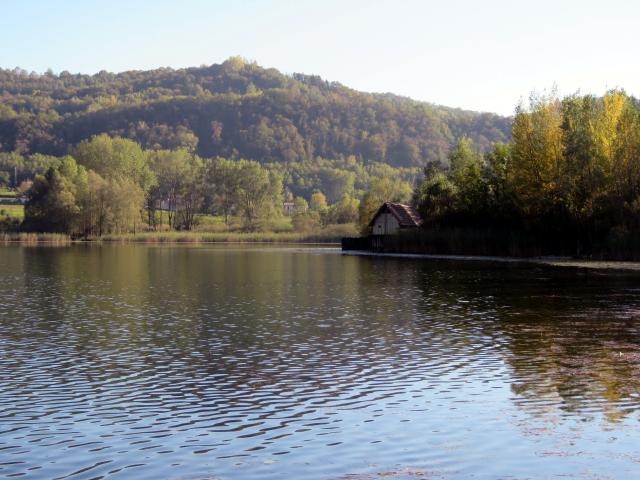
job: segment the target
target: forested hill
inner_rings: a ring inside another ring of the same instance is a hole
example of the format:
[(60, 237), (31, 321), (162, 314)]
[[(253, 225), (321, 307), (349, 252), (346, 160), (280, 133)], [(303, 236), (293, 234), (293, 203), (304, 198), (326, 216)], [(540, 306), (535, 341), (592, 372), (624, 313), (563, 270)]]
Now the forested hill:
[(79, 141), (100, 133), (132, 138), (146, 148), (164, 148), (189, 147), (202, 156), (242, 157), (267, 162), (297, 162), (316, 157), (337, 158), (353, 155), (365, 162), (383, 162), (396, 166), (419, 166), (430, 160), (442, 159), (458, 138), (468, 135), (479, 149), (486, 150), (492, 142), (509, 141), (511, 119), (492, 114), (472, 112), (438, 106), (388, 94), (362, 93), (317, 77), (298, 74), (287, 76), (274, 69), (267, 69), (235, 57), (219, 65), (175, 70), (167, 68), (148, 71), (132, 71), (115, 74), (102, 71), (94, 75), (71, 74), (67, 72), (36, 74), (17, 69), (0, 71), (0, 151), (17, 151), (23, 154), (41, 153), (59, 155), (66, 153)]

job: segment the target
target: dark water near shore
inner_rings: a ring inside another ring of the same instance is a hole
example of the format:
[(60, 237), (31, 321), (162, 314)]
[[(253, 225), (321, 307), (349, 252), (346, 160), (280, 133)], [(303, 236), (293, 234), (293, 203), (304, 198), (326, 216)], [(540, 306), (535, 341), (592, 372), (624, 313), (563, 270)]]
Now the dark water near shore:
[(0, 478), (348, 479), (399, 478), (640, 478), (640, 277), (544, 267), (350, 257), (319, 249), (214, 247), (123, 246), (46, 248), (0, 247)]

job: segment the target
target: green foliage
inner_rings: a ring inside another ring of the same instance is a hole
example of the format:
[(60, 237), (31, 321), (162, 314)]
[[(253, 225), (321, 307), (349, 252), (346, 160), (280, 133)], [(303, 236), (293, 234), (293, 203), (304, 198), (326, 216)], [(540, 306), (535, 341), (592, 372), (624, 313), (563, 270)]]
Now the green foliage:
[(271, 220), (278, 218), (281, 214), (283, 184), (281, 176), (275, 172), (270, 172), (262, 167), (257, 161), (239, 160), (238, 166), (239, 181), (237, 191), (237, 201), (238, 209), (245, 223), (245, 227), (249, 230), (264, 229)]
[(566, 251), (566, 241), (573, 242), (578, 254), (608, 251), (637, 244), (634, 233), (640, 228), (640, 111), (636, 101), (621, 91), (610, 91), (602, 98), (574, 95), (560, 100), (553, 94), (544, 96), (532, 95), (528, 107), (519, 106), (514, 120), (511, 145), (496, 144), (493, 150), (482, 156), (473, 150), (472, 143), (464, 139), (450, 154), (450, 168), (425, 168), (425, 174), (414, 195), (414, 202), (430, 224), (436, 223), (452, 226), (492, 226), (513, 228), (543, 238), (557, 238), (556, 245)]
[(358, 221), (360, 200), (345, 194), (340, 201), (330, 206), (325, 216), (324, 223), (327, 224), (344, 224), (355, 223)]
[(367, 233), (368, 229), (368, 225), (371, 219), (380, 206), (386, 202), (395, 202), (406, 203), (410, 200), (412, 193), (412, 188), (409, 183), (398, 179), (392, 179), (388, 177), (382, 177), (373, 181), (369, 189), (363, 196), (360, 202), (359, 209), (359, 225), (361, 232)]
[(0, 232), (12, 232), (18, 230), (24, 216), (24, 209), (23, 205), (9, 204), (0, 204)]
[(111, 200), (109, 204), (110, 208), (107, 211), (107, 223), (110, 227), (107, 231), (115, 233), (126, 232), (131, 231), (135, 232), (137, 227), (141, 222), (141, 212), (144, 200), (144, 192), (136, 183), (126, 178), (111, 180), (108, 185), (107, 194), (107, 198)]
[(507, 177), (512, 159), (511, 144), (495, 144), (493, 149), (484, 155), (484, 169), (483, 174), (487, 187), (487, 195), (486, 204), (494, 216), (507, 216), (512, 209), (512, 200), (507, 181)]
[(37, 175), (43, 175), (51, 167), (56, 165), (61, 159), (53, 156), (38, 154), (28, 156), (24, 156), (15, 151), (13, 152), (0, 152), (0, 174), (2, 174), (2, 178), (8, 179), (5, 184), (16, 188), (22, 182), (29, 179), (33, 179)]
[[(357, 221), (358, 199), (346, 193), (335, 204), (330, 204), (324, 194), (317, 189), (308, 197), (311, 207), (303, 197), (296, 198), (296, 216), (293, 226), (289, 220), (283, 225), (284, 178), (288, 181), (286, 190), (291, 198), (293, 176), (278, 164), (261, 164), (255, 161), (218, 158), (204, 160), (183, 147), (173, 150), (144, 150), (129, 140), (100, 135), (80, 144), (73, 153), (83, 160), (80, 166), (73, 157), (58, 158), (35, 155), (24, 157), (18, 154), (5, 155), (6, 163), (51, 165), (44, 175), (37, 176), (35, 182), (23, 181), (17, 190), (29, 193), (28, 212), (23, 228), (28, 230), (65, 232), (74, 236), (92, 237), (132, 232), (142, 228), (162, 231), (166, 229), (189, 230), (195, 228), (206, 212), (220, 215), (227, 230), (241, 227), (246, 230), (278, 230), (295, 228), (301, 231), (316, 231), (331, 224), (345, 224)], [(364, 166), (354, 159), (330, 161), (319, 159), (305, 163), (305, 168), (331, 172), (332, 178), (355, 179), (355, 171), (360, 171), (359, 186), (379, 181), (373, 174), (388, 175), (393, 184), (406, 189), (409, 184), (402, 178), (413, 178), (414, 171), (375, 164)], [(353, 182), (349, 179), (348, 186), (333, 191), (353, 191)], [(70, 172), (70, 161), (83, 175)], [(341, 164), (353, 170), (341, 171)]]
[(223, 215), (225, 224), (229, 224), (229, 218), (234, 212), (237, 206), (237, 197), (240, 186), (240, 166), (239, 162), (234, 161), (222, 158), (215, 158), (209, 163), (207, 180), (212, 190), (209, 201), (214, 211)]
[(455, 209), (460, 212), (471, 214), (485, 214), (487, 194), (487, 185), (483, 176), (483, 158), (478, 152), (474, 150), (472, 141), (466, 137), (463, 137), (449, 155), (451, 186), (447, 186), (443, 179), (435, 183), (431, 188), (439, 191), (442, 196), (439, 201), (445, 202), (440, 206), (446, 208), (446, 195), (452, 195), (457, 188), (457, 195), (455, 195)]
[(457, 188), (454, 182), (442, 171), (433, 171), (419, 184), (414, 193), (413, 202), (422, 217), (431, 221), (438, 221), (444, 218), (453, 212), (457, 193)]
[[(345, 158), (352, 154), (364, 163), (383, 162), (396, 166), (420, 167), (427, 161), (444, 157), (455, 139), (467, 135), (483, 150), (488, 149), (493, 141), (508, 141), (510, 119), (495, 115), (465, 111), (415, 101), (397, 96), (362, 93), (317, 77), (299, 74), (287, 76), (274, 69), (266, 69), (235, 56), (219, 65), (175, 70), (167, 68), (148, 71), (132, 71), (115, 74), (104, 71), (94, 75), (73, 75), (68, 73), (37, 75), (25, 75), (22, 71), (0, 70), (0, 91), (4, 92), (0, 113), (0, 149), (28, 154), (37, 152), (58, 155), (68, 152), (78, 143), (99, 134), (132, 139), (146, 149), (186, 149), (203, 157), (245, 158), (265, 162), (299, 163), (319, 156), (325, 158)], [(326, 185), (320, 186), (332, 204), (348, 192), (348, 178), (346, 187), (331, 179), (324, 182), (334, 184), (339, 191), (333, 192)]]
[(322, 192), (317, 192), (312, 195), (311, 202), (311, 206), (303, 197), (296, 197), (295, 202), (295, 212), (292, 219), (295, 231), (305, 231), (316, 230), (322, 226), (346, 224), (353, 224), (357, 222), (359, 213), (358, 211), (359, 201), (352, 197), (345, 195), (337, 202), (332, 205), (328, 206)]
[[(163, 209), (167, 211), (169, 227), (191, 229), (197, 213), (204, 199), (203, 181), (205, 174), (203, 161), (197, 156), (191, 153), (186, 149), (182, 148), (177, 150), (162, 150), (149, 152), (148, 157), (149, 165), (156, 183), (148, 190), (148, 208), (150, 212), (154, 212), (158, 209)], [(155, 215), (151, 214), (149, 218), (155, 219)], [(149, 222), (155, 226), (155, 221)], [(160, 216), (160, 223), (164, 217)]]
[(0, 171), (0, 188), (5, 188), (9, 186), (11, 182), (11, 177), (9, 172), (5, 171)]
[(24, 206), (20, 204), (0, 204), (0, 216), (5, 216), (20, 220), (24, 219)]
[(5, 120), (9, 120), (14, 118), (18, 115), (17, 114), (13, 109), (11, 106), (0, 103), (0, 121)]
[(45, 175), (40, 175), (36, 177), (29, 192), (29, 200), (25, 208), (25, 218), (23, 228), (29, 231), (63, 233), (79, 236), (86, 236), (135, 231), (137, 225), (141, 223), (140, 214), (143, 205), (144, 193), (138, 184), (128, 178), (116, 177), (105, 179), (95, 172), (77, 164), (73, 157), (66, 156), (55, 166), (50, 168)]
[(326, 196), (320, 191), (315, 191), (311, 196), (309, 204), (310, 209), (319, 213), (324, 211), (328, 208)]
[[(528, 106), (518, 106), (511, 128), (512, 144), (493, 142), (508, 140), (510, 119), (443, 108), (388, 95), (363, 94), (309, 75), (286, 76), (236, 57), (220, 64), (204, 68), (115, 74), (26, 76), (18, 72), (0, 71), (3, 100), (0, 121), (0, 184), (17, 192), (29, 191), (23, 228), (88, 236), (120, 234), (146, 229), (194, 229), (207, 213), (218, 215), (225, 221), (214, 228), (255, 230), (284, 229), (311, 232), (332, 224), (358, 222), (363, 232), (378, 207), (386, 201), (408, 202), (411, 198), (430, 226), (509, 229), (540, 238), (561, 237), (563, 249), (574, 240), (578, 252), (635, 246), (640, 225), (640, 113), (638, 101), (618, 90), (600, 97), (574, 95), (561, 99), (554, 95), (532, 95)], [(285, 192), (289, 200), (295, 198), (295, 211), (291, 220), (281, 217)], [(71, 151), (74, 157), (51, 156)]]
[(46, 175), (40, 175), (35, 178), (30, 194), (29, 202), (25, 209), (25, 222), (29, 229), (46, 232), (57, 233), (67, 233), (78, 232), (81, 228), (81, 213), (78, 200), (87, 184), (87, 173), (84, 167), (78, 165), (72, 157), (67, 156), (62, 159), (59, 165), (50, 168)]
[(283, 176), (286, 187), (295, 196), (300, 196), (309, 199), (314, 192), (319, 191), (324, 192), (328, 204), (333, 204), (339, 201), (346, 195), (360, 197), (370, 186), (373, 181), (381, 177), (387, 177), (413, 183), (420, 173), (420, 167), (395, 167), (382, 163), (373, 162), (365, 164), (354, 156), (344, 158), (332, 159), (317, 158), (293, 164), (273, 163), (266, 164), (267, 168), (280, 172)]
[(80, 164), (95, 171), (106, 178), (126, 178), (133, 181), (146, 191), (156, 183), (156, 179), (148, 164), (146, 155), (139, 144), (131, 140), (116, 137), (112, 138), (105, 134), (93, 136), (90, 140), (83, 140), (74, 150), (74, 156)]
[(309, 205), (307, 201), (302, 197), (296, 197), (294, 200), (294, 213), (297, 214), (305, 214), (307, 213), (309, 209)]
[(549, 96), (531, 96), (529, 110), (518, 107), (512, 128), (513, 146), (512, 150), (513, 160), (509, 179), (519, 208), (525, 215), (536, 216), (543, 215), (562, 202), (562, 179), (563, 145), (562, 124), (563, 118), (560, 100), (553, 94)]
[(320, 216), (318, 211), (311, 210), (307, 201), (301, 197), (296, 197), (294, 201), (294, 206), (295, 210), (292, 218), (292, 222), (295, 232), (308, 232), (318, 228), (320, 224)]

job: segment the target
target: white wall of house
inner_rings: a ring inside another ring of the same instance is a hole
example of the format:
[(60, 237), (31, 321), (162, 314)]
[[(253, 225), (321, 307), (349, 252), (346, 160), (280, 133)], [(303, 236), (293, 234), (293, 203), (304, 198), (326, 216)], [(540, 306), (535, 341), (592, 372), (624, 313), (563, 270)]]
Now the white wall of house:
[(395, 234), (399, 228), (399, 224), (395, 217), (389, 213), (381, 213), (375, 217), (372, 228), (372, 234), (377, 235), (382, 235)]

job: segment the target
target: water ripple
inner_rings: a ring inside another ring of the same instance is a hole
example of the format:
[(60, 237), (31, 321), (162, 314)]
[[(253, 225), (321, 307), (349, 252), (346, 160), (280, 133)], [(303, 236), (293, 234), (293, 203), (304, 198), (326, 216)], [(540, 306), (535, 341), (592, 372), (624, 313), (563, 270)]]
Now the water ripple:
[(591, 472), (621, 476), (638, 471), (637, 445), (640, 398), (640, 290), (634, 286), (637, 278), (589, 276), (572, 271), (344, 257), (312, 250), (121, 247), (45, 249), (0, 248), (0, 417), (0, 476), (10, 478), (323, 478), (446, 478), (575, 475)]

